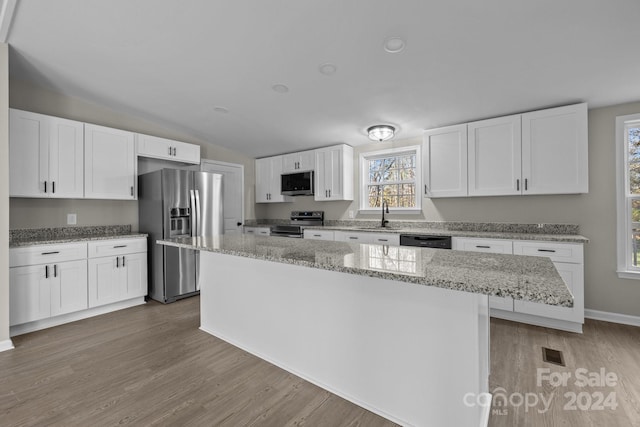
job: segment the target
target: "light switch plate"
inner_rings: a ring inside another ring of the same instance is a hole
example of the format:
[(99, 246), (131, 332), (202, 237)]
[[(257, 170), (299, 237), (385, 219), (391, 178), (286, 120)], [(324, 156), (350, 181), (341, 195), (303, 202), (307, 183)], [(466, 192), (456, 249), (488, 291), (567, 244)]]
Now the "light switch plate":
[(73, 213), (69, 213), (68, 215), (67, 213), (67, 225), (76, 225), (77, 223), (77, 214)]

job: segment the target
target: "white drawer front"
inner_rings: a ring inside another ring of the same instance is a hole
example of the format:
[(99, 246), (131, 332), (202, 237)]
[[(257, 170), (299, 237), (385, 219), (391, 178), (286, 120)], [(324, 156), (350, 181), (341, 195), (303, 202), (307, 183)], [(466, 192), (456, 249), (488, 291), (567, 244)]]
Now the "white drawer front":
[(244, 233), (246, 234), (250, 234), (268, 236), (270, 235), (270, 228), (268, 227), (244, 227)]
[(370, 243), (371, 241), (370, 233), (349, 232), (341, 231), (335, 231), (335, 241), (340, 241), (358, 243)]
[(113, 239), (88, 242), (88, 257), (91, 258), (109, 256), (120, 255), (130, 253), (147, 252), (147, 238), (135, 238), (133, 239)]
[(84, 259), (87, 257), (87, 242), (70, 243), (30, 246), (11, 248), (9, 252), (10, 256), (9, 265), (12, 267), (33, 265), (54, 263)]
[(520, 255), (537, 256), (549, 257), (553, 262), (579, 263), (583, 263), (583, 245), (581, 244), (546, 242), (524, 241), (514, 241), (514, 254)]
[(513, 242), (509, 240), (491, 239), (460, 238), (459, 238), (453, 238), (453, 250), (470, 251), (491, 253), (512, 254), (513, 252)]
[(304, 239), (315, 240), (326, 240), (331, 241), (335, 240), (334, 231), (309, 229), (310, 230), (304, 230)]
[(400, 242), (400, 237), (398, 234), (384, 233), (371, 233), (370, 239), (372, 243), (399, 246)]

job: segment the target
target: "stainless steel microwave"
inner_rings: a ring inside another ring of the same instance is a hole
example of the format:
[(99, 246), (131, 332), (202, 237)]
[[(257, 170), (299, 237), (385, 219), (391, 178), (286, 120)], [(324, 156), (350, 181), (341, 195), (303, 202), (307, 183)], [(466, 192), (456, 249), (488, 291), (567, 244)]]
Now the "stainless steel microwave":
[(291, 196), (310, 195), (314, 195), (314, 175), (313, 171), (309, 171), (305, 172), (301, 172), (285, 174), (281, 174), (281, 194)]

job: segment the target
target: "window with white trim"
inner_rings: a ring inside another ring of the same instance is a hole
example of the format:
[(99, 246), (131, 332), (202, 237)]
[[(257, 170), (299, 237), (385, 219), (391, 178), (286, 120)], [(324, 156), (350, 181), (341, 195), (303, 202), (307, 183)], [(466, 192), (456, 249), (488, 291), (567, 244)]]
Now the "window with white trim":
[(617, 187), (618, 197), (618, 237), (618, 276), (625, 278), (640, 278), (640, 114), (626, 116), (616, 118), (616, 140), (618, 155), (617, 163), (618, 175), (618, 183)]
[(416, 190), (421, 188), (420, 179), (420, 146), (415, 146), (392, 149), (360, 154), (361, 186), (360, 210), (376, 210), (381, 208), (383, 201), (387, 202), (389, 209), (396, 212), (421, 210), (421, 193)]

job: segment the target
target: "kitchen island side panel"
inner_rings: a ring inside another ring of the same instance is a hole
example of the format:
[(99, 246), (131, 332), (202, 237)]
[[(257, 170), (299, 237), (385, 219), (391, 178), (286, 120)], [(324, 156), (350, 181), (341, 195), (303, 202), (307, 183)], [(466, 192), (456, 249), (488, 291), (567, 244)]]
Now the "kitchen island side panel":
[(201, 251), (201, 329), (378, 414), (403, 425), (430, 426), (453, 425), (477, 426), (486, 423), (486, 408), (464, 402), (475, 402), (475, 397), (488, 391), (488, 296), (325, 270), (211, 252)]

